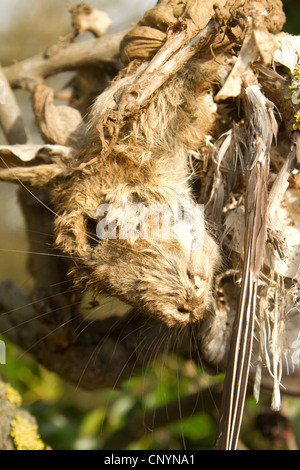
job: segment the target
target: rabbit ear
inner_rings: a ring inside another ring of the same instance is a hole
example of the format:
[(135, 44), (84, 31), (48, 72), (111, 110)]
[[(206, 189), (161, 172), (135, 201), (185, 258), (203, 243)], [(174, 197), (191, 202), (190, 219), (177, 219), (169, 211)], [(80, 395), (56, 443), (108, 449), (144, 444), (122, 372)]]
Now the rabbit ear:
[(69, 176), (71, 171), (64, 168), (57, 164), (45, 164), (43, 165), (34, 166), (28, 167), (18, 167), (2, 169), (0, 167), (0, 180), (12, 182), (17, 183), (27, 183), (32, 186), (42, 188), (46, 186), (51, 184), (57, 177), (62, 176)]

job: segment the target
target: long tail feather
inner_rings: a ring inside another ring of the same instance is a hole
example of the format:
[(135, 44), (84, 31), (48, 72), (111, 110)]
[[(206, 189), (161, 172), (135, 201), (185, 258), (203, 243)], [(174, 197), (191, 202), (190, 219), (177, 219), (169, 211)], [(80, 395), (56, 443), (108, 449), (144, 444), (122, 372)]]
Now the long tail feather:
[(267, 186), (269, 166), (269, 153), (274, 131), (270, 104), (263, 96), (257, 86), (250, 85), (245, 90), (245, 94), (250, 126), (248, 152), (245, 156), (245, 175), (246, 179), (244, 259), (241, 290), (238, 307), (233, 330), (228, 363), (224, 385), (224, 390), (222, 399), (219, 428), (219, 450), (232, 450), (237, 448), (238, 441), (243, 414), (249, 374), (253, 340), (257, 293), (259, 273), (263, 262), (267, 235)]

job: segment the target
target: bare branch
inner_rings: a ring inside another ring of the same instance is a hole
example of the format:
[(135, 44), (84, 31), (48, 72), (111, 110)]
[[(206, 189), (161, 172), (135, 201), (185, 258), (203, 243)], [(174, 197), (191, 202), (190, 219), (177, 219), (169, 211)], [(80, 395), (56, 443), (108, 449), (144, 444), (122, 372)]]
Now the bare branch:
[(53, 47), (44, 54), (39, 54), (30, 58), (6, 67), (3, 70), (12, 88), (25, 88), (32, 89), (46, 78), (60, 72), (67, 71), (73, 71), (83, 66), (102, 63), (117, 63), (120, 43), (127, 31), (125, 31), (84, 42)]

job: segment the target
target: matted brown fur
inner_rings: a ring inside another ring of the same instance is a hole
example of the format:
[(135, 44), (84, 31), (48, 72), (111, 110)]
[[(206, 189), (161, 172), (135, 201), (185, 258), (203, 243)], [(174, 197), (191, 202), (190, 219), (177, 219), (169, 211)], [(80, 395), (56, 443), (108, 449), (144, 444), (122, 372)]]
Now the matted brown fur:
[(84, 288), (91, 287), (96, 294), (101, 293), (117, 296), (144, 312), (172, 326), (183, 325), (190, 321), (201, 318), (210, 305), (212, 280), (220, 261), (219, 248), (206, 228), (202, 248), (192, 253), (181, 239), (159, 240), (144, 239), (130, 240), (99, 240), (96, 235), (97, 209), (100, 204), (118, 204), (120, 196), (126, 196), (128, 203), (165, 204), (170, 207), (175, 204), (195, 206), (191, 186), (192, 169), (189, 164), (189, 152), (198, 150), (205, 145), (206, 137), (214, 130), (216, 111), (210, 94), (217, 79), (219, 64), (213, 60), (195, 58), (160, 89), (155, 98), (137, 117), (127, 121), (120, 131), (117, 142), (109, 154), (102, 153), (102, 146), (96, 126), (101, 111), (97, 100), (92, 110), (89, 135), (83, 148), (72, 158), (57, 158), (55, 163), (30, 168), (1, 170), (1, 179), (12, 180), (20, 179), (35, 186), (48, 188), (57, 216), (55, 220), (56, 241), (63, 251), (74, 257), (73, 274), (77, 284)]
[[(97, 156), (97, 162), (73, 173), (69, 178), (56, 183), (51, 189), (54, 205), (59, 215), (56, 219), (57, 242), (63, 250), (79, 258), (73, 271), (85, 286), (91, 286), (97, 293), (105, 292), (119, 297), (172, 326), (181, 325), (191, 320), (201, 318), (211, 301), (210, 293), (213, 275), (220, 262), (218, 246), (206, 230), (202, 249), (192, 255), (179, 240), (104, 240), (95, 244), (95, 230), (91, 241), (87, 233), (92, 220), (96, 226), (96, 209), (101, 204), (118, 204), (120, 196), (126, 196), (129, 203), (142, 203), (146, 206), (154, 204), (190, 204), (194, 205), (189, 178), (192, 170), (189, 165), (188, 150), (198, 150), (205, 142), (205, 137), (212, 131), (215, 120), (215, 110), (209, 99), (209, 84), (213, 83), (219, 66), (212, 60), (209, 65), (198, 59), (192, 62), (173, 79), (162, 88), (156, 98), (141, 114), (139, 119), (128, 122), (120, 132), (118, 141), (109, 155), (100, 157), (101, 147), (98, 134), (93, 126), (86, 145), (77, 156), (78, 162), (93, 160)], [(97, 121), (97, 101), (91, 115)], [(77, 166), (74, 160), (71, 165)]]
[[(226, 59), (225, 52), (218, 58), (207, 48), (205, 57), (198, 54), (162, 86), (143, 109), (118, 121), (120, 113), (110, 121), (102, 114), (103, 94), (96, 100), (90, 115), (88, 136), (83, 146), (72, 158), (56, 157), (51, 164), (28, 168), (19, 168), (0, 170), (1, 179), (26, 182), (34, 186), (48, 188), (57, 216), (55, 220), (56, 241), (62, 250), (74, 258), (74, 272), (77, 284), (84, 288), (91, 287), (96, 294), (103, 293), (117, 296), (144, 312), (172, 326), (181, 325), (202, 317), (210, 306), (212, 299), (211, 292), (213, 277), (220, 264), (219, 248), (206, 226), (202, 248), (192, 252), (188, 249), (184, 236), (168, 240), (134, 239), (99, 240), (96, 235), (97, 209), (102, 204), (118, 205), (121, 197), (126, 197), (129, 203), (140, 203), (147, 207), (154, 204), (195, 206), (191, 185), (192, 169), (189, 164), (191, 152), (204, 149), (208, 138), (216, 129), (216, 107), (213, 101), (213, 89), (226, 70)], [(156, 7), (146, 14), (139, 26), (154, 27), (169, 34), (171, 29), (178, 30), (189, 20), (200, 29), (206, 25), (215, 9), (214, 2), (205, 0), (205, 17), (203, 17), (204, 2), (185, 1), (183, 11), (178, 0), (161, 0)], [(265, 9), (272, 18), (272, 28), (278, 29), (284, 18), (281, 8), (276, 9), (271, 1), (263, 0), (261, 5), (251, 1), (245, 6), (244, 1), (223, 0), (219, 6), (224, 6), (235, 25), (246, 14), (259, 6)], [(130, 76), (136, 71), (134, 62), (116, 78), (130, 84)], [(167, 11), (166, 19), (172, 17), (174, 21), (167, 27), (164, 22), (157, 22), (157, 10), (161, 13), (162, 9)], [(273, 9), (279, 17), (278, 26), (273, 17)], [(124, 40), (122, 51), (130, 45), (130, 41)], [(129, 60), (136, 58), (134, 50)], [(231, 13), (235, 7), (237, 11), (235, 16)]]

